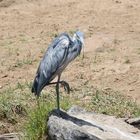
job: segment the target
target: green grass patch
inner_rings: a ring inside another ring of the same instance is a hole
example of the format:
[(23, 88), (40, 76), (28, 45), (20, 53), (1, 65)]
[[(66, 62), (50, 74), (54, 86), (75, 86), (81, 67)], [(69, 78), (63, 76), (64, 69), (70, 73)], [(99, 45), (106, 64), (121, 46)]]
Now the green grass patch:
[(22, 60), (17, 59), (16, 63), (15, 63), (14, 67), (22, 67), (24, 65), (32, 65), (33, 63), (33, 62), (37, 61), (32, 58), (25, 58)]
[[(34, 140), (38, 140), (43, 139), (44, 135), (45, 133), (46, 135), (47, 130), (46, 126), (47, 122), (46, 122), (50, 111), (56, 108), (56, 97), (55, 90), (53, 87), (43, 91), (41, 96), (38, 101), (31, 92), (31, 89), (32, 83), (27, 81), (23, 83), (17, 82), (17, 83), (14, 87), (10, 87), (0, 93), (0, 117), (2, 122), (11, 123), (9, 124), (13, 126), (13, 131), (16, 132), (21, 132), (25, 134), (24, 140), (28, 140), (29, 139)], [(119, 93), (109, 89), (105, 90), (102, 90), (96, 89), (92, 86), (91, 85), (90, 87), (88, 82), (82, 86), (83, 88), (78, 87), (78, 88), (72, 90), (70, 95), (65, 94), (67, 93), (61, 92), (60, 97), (60, 106), (63, 110), (67, 110), (73, 105), (78, 105), (88, 110), (89, 111), (100, 113), (117, 116), (118, 117), (135, 117), (140, 115), (140, 107), (131, 99)]]
[(27, 116), (27, 108), (32, 107), (31, 100), (33, 101), (34, 99), (31, 95), (30, 91), (30, 87), (31, 83), (26, 81), (25, 83), (20, 83), (18, 82), (14, 87), (10, 87), (10, 86), (6, 89), (2, 91), (0, 91), (0, 120), (3, 122), (5, 122), (13, 125), (13, 131), (17, 131), (20, 130), (20, 123), (22, 126), (22, 119), (24, 120)]
[(140, 108), (136, 103), (136, 102), (132, 100), (132, 99), (121, 94), (117, 92), (111, 91), (113, 90), (108, 90), (102, 91), (96, 90), (96, 91), (92, 98), (92, 109), (96, 112), (105, 114), (109, 115), (113, 115), (119, 117), (135, 117), (140, 116)]
[(32, 111), (28, 112), (29, 116), (28, 115), (28, 120), (25, 126), (25, 140), (30, 140), (28, 139), (34, 140), (38, 140), (43, 139), (45, 132), (46, 134), (47, 128), (46, 129), (47, 119), (50, 111), (55, 107), (54, 102), (45, 102), (42, 100), (38, 100), (37, 103), (38, 101), (36, 108), (35, 107)]

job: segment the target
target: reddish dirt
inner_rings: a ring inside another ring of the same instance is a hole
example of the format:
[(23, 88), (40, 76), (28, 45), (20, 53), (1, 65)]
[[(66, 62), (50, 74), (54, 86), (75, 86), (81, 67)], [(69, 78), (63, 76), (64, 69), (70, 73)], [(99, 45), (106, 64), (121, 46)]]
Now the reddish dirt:
[(1, 47), (0, 56), (0, 89), (1, 91), (10, 85), (13, 86), (18, 82), (27, 81), (32, 81), (34, 77), (38, 64), (49, 43), (56, 34), (63, 32), (72, 32), (79, 29), (85, 33), (85, 60), (78, 59), (68, 66), (63, 75), (63, 78), (70, 82), (74, 86), (84, 86), (84, 83), (88, 82), (88, 84), (104, 89), (109, 88), (119, 91), (124, 94), (133, 98), (140, 104), (140, 15), (140, 4), (139, 0), (85, 0), (46, 0), (19, 0), (2, 0), (0, 3), (0, 49)]

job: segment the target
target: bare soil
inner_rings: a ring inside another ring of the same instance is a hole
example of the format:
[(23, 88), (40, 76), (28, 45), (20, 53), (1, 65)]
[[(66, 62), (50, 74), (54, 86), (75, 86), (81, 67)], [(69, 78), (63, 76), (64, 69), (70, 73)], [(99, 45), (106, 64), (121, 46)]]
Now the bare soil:
[(0, 76), (0, 89), (1, 91), (5, 89), (9, 86), (14, 86), (17, 82), (32, 81), (34, 77), (40, 60), (48, 46), (48, 45), (55, 35), (64, 32), (72, 32), (78, 29), (85, 33), (85, 57), (83, 60), (79, 58), (68, 66), (63, 74), (62, 78), (69, 82), (72, 87), (80, 88), (87, 84), (96, 87), (104, 89), (110, 88), (118, 91), (127, 96), (130, 96), (140, 104), (140, 4), (139, 0), (72, 0), (19, 0), (1, 0), (0, 3)]

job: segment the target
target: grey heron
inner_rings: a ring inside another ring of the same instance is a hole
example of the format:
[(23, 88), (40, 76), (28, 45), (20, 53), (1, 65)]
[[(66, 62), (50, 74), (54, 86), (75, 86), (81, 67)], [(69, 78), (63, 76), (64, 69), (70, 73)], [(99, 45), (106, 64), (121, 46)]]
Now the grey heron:
[[(65, 85), (64, 86), (65, 90), (66, 88), (69, 94), (70, 89), (68, 83), (64, 81), (60, 81), (60, 78), (63, 71), (71, 61), (75, 59), (80, 53), (84, 43), (84, 35), (82, 32), (78, 31), (76, 31), (72, 37), (68, 34), (67, 33), (63, 33), (56, 37), (49, 46), (44, 56), (39, 65), (34, 81), (32, 87), (32, 91), (35, 95), (39, 97), (42, 90), (45, 86), (53, 84), (56, 84), (57, 103), (57, 109), (60, 110), (59, 103), (59, 84)], [(57, 82), (51, 82), (57, 75), (58, 77)]]

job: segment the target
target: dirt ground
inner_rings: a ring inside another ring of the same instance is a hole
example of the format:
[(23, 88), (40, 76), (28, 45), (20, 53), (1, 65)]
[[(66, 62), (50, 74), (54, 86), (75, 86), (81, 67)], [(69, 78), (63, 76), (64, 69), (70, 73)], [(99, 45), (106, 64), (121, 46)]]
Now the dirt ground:
[(48, 45), (54, 36), (62, 32), (72, 32), (78, 29), (85, 33), (85, 56), (84, 60), (79, 58), (68, 66), (63, 75), (62, 78), (69, 82), (71, 86), (79, 88), (87, 83), (96, 87), (104, 89), (110, 88), (121, 92), (121, 93), (131, 97), (140, 104), (140, 4), (139, 0), (66, 0), (14, 0), (0, 0), (0, 77), (0, 89), (1, 91), (10, 86), (14, 86), (17, 82), (32, 81), (34, 77), (39, 62)]

